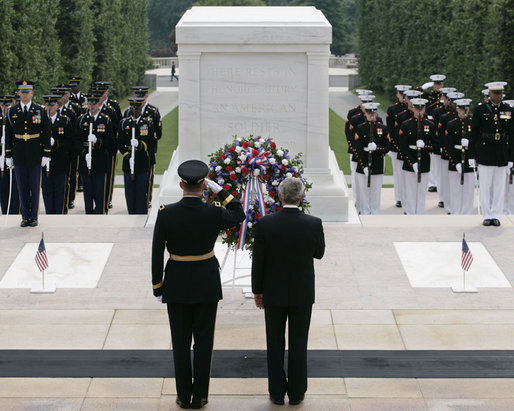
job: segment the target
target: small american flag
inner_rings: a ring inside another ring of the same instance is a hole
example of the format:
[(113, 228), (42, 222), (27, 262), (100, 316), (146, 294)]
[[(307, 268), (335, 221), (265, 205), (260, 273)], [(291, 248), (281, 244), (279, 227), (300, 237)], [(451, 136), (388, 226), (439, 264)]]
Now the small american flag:
[(40, 271), (43, 271), (48, 268), (48, 260), (46, 252), (46, 250), (43, 238), (43, 236), (39, 244), (37, 252), (36, 251), (35, 261)]
[(464, 238), (462, 240), (462, 251), (461, 266), (464, 271), (468, 271), (473, 261), (473, 257), (466, 242)]

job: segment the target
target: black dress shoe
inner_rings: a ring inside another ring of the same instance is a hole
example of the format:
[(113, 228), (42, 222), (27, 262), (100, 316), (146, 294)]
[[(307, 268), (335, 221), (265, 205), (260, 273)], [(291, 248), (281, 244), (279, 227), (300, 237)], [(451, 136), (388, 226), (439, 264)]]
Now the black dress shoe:
[(20, 224), (20, 227), (24, 227), (28, 226), (29, 222), (28, 220), (22, 220)]
[(208, 402), (208, 399), (206, 398), (197, 398), (193, 397), (193, 399), (191, 403), (191, 408), (194, 409), (200, 409), (204, 407)]
[(109, 209), (113, 208), (112, 202), (109, 202), (108, 207)]
[(69, 204), (68, 208), (71, 209), (72, 209), (76, 206), (74, 206), (74, 202), (72, 200)]
[(440, 201), (438, 204), (439, 209), (440, 208), (444, 208), (444, 202)]
[(305, 396), (303, 394), (303, 396), (297, 399), (290, 399), (289, 402), (290, 405), (294, 406), (299, 404), (304, 400)]
[(491, 219), (484, 219), (483, 224), (483, 226), (490, 226), (491, 224)]
[(277, 399), (270, 395), (269, 397), (270, 401), (276, 405), (284, 405), (284, 403), (285, 403), (283, 399)]
[(428, 188), (428, 192), (437, 192), (437, 187), (433, 186), (431, 186)]
[(29, 222), (29, 226), (32, 227), (36, 227), (38, 225), (38, 221), (36, 220), (30, 220)]
[(182, 401), (178, 396), (176, 399), (176, 404), (180, 406), (180, 408), (186, 409), (190, 409), (191, 407), (190, 403), (188, 402)]
[(395, 207), (401, 208), (402, 206), (402, 205), (401, 201), (397, 201), (395, 205), (397, 206)]
[(495, 226), (497, 227), (501, 225), (500, 221), (497, 219), (492, 219), (491, 221), (491, 225)]

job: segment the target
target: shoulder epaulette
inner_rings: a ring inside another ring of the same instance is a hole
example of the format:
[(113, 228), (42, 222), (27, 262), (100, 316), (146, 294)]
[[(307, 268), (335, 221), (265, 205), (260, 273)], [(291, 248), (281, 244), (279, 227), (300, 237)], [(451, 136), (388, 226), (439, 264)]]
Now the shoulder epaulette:
[(221, 202), (217, 201), (214, 201), (213, 203), (215, 207), (221, 207)]
[(159, 211), (161, 211), (165, 209), (165, 205), (163, 204), (161, 204), (159, 208)]

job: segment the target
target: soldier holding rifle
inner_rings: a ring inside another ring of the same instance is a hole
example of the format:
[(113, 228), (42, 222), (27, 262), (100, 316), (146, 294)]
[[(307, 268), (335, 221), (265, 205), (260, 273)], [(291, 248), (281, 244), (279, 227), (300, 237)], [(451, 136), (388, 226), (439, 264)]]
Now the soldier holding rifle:
[(475, 162), (475, 146), (473, 142), (471, 130), (471, 119), (469, 115), (469, 107), (472, 99), (460, 99), (455, 101), (458, 118), (449, 122), (446, 127), (444, 142), (449, 159), (449, 176), (450, 214), (472, 214), (474, 203), (474, 189), (476, 181), (474, 172)]
[(24, 80), (16, 82), (20, 96), (20, 102), (9, 109), (7, 113), (6, 136), (6, 163), (9, 167), (14, 164), (19, 195), (20, 199), (22, 216), (21, 227), (34, 227), (38, 225), (38, 216), (41, 176), (41, 167), (46, 167), (50, 161), (50, 125), (48, 117), (43, 107), (32, 102), (34, 82)]
[(406, 171), (405, 176), (405, 195), (402, 203), (405, 214), (425, 214), (425, 203), (428, 181), (428, 173), (430, 169), (430, 158), (429, 154), (432, 150), (432, 144), (435, 133), (435, 125), (429, 120), (425, 118), (425, 107), (428, 101), (421, 98), (414, 98), (410, 100), (413, 112), (413, 118), (403, 122), (400, 128), (399, 135), (399, 141), (404, 160), (403, 169)]
[(6, 117), (8, 108), (10, 107), (14, 99), (12, 95), (0, 96), (0, 113), (1, 135), (0, 174), (0, 201), (2, 214), (19, 214), (19, 199), (14, 168), (7, 166), (5, 152), (6, 147), (5, 138), (7, 117)]
[(112, 126), (111, 121), (107, 115), (100, 113), (100, 104), (99, 100), (101, 95), (97, 94), (91, 94), (88, 98), (89, 111), (80, 117), (78, 123), (79, 143), (81, 146), (81, 150), (79, 158), (79, 173), (84, 185), (84, 201), (86, 214), (105, 214), (107, 209), (106, 202), (107, 170), (109, 170), (110, 154), (112, 152), (114, 143)]
[(122, 120), (118, 136), (118, 148), (123, 157), (123, 165), (125, 192), (125, 197), (129, 214), (147, 214), (148, 210), (148, 181), (151, 164), (150, 163), (150, 151), (155, 143), (155, 134), (153, 124), (151, 117), (143, 117), (142, 112), (144, 98), (136, 97), (134, 98), (129, 98), (131, 112), (131, 116)]
[(387, 127), (377, 120), (378, 116), (377, 112), (379, 103), (364, 103), (366, 121), (358, 126), (357, 126), (354, 137), (354, 158), (357, 163), (355, 179), (355, 193), (357, 198), (358, 210), (360, 214), (378, 214), (380, 210), (380, 201), (384, 168), (384, 156), (388, 149), (388, 136)]

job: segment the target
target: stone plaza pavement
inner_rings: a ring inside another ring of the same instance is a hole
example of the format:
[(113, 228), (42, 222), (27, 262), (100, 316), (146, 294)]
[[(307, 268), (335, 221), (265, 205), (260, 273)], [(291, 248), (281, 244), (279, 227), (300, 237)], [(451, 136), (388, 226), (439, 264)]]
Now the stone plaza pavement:
[[(481, 242), (510, 284), (514, 284), (514, 216), (503, 216), (501, 228), (482, 227), (480, 216), (446, 216), (434, 206), (436, 197), (427, 200), (428, 216), (402, 216), (392, 206), (392, 189), (385, 189), (382, 216), (352, 217), (352, 223), (325, 223), (326, 253), (322, 261), (316, 261), (316, 295), (309, 341), (309, 350), (393, 350), (402, 352), (456, 350), (514, 350), (514, 292), (512, 288), (480, 288), (477, 294), (455, 294), (448, 288), (412, 288), (393, 242), (459, 242), (464, 231), (468, 242)], [(43, 231), (46, 244), (66, 242), (86, 243), (107, 242), (114, 244), (96, 288), (70, 289), (58, 288), (55, 294), (44, 295), (30, 294), (29, 288), (0, 288), (0, 350), (114, 350), (118, 349), (151, 350), (170, 349), (171, 343), (165, 307), (153, 298), (150, 283), (150, 264), (152, 229), (144, 226), (146, 216), (128, 216), (121, 211), (122, 189), (116, 189), (112, 216), (85, 216), (80, 214), (80, 196), (73, 214), (66, 216), (40, 216), (38, 228), (19, 228), (18, 217), (0, 218), (0, 280), (25, 243), (38, 243)], [(441, 374), (438, 378), (358, 378), (343, 376), (336, 378), (310, 378), (306, 399), (300, 406), (287, 408), (309, 410), (514, 410), (514, 378), (448, 378)], [(91, 378), (0, 378), (0, 410), (176, 410), (174, 380), (170, 378)], [(220, 302), (216, 329), (215, 350), (265, 350), (264, 316), (238, 289), (232, 299), (230, 290), (224, 290), (225, 298)], [(280, 410), (268, 401), (266, 378), (212, 378), (208, 410)]]

